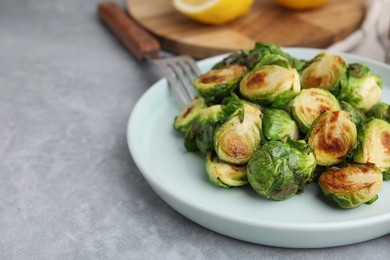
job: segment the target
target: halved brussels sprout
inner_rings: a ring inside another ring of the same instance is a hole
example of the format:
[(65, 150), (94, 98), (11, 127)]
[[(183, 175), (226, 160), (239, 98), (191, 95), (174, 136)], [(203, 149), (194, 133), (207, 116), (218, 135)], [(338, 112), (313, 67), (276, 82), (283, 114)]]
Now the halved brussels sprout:
[(298, 127), (296, 123), (290, 116), (286, 111), (281, 109), (268, 108), (263, 111), (264, 115), (262, 123), (263, 123), (263, 132), (265, 137), (269, 140), (277, 140), (286, 141), (288, 137), (293, 140), (299, 140), (299, 131)]
[(228, 188), (236, 186), (242, 186), (248, 184), (247, 175), (247, 169), (246, 165), (235, 165), (224, 162), (220, 160), (217, 156), (213, 156), (212, 153), (208, 153), (206, 160), (206, 172), (211, 182), (221, 187)]
[(251, 101), (261, 104), (271, 104), (276, 100), (278, 96), (286, 92), (290, 92), (298, 94), (300, 90), (300, 84), (298, 72), (293, 68), (285, 68), (280, 66), (274, 65), (266, 65), (255, 69), (246, 74), (241, 81), (239, 88), (240, 93), (246, 98)]
[(290, 102), (289, 107), (291, 111), (292, 116), (297, 123), (299, 128), (303, 133), (307, 133), (315, 120), (320, 115), (326, 111), (331, 111), (340, 110), (340, 106), (338, 101), (335, 96), (328, 91), (322, 89), (313, 88), (309, 89), (304, 89)]
[(301, 74), (301, 84), (303, 89), (312, 88), (318, 88), (325, 89), (334, 93), (338, 93), (339, 85), (340, 81), (344, 80), (346, 71), (347, 65), (343, 57), (330, 54), (326, 52), (322, 52), (314, 57), (302, 71)]
[(201, 153), (206, 155), (208, 152), (213, 150), (213, 145), (214, 133), (217, 126), (220, 122), (224, 120), (224, 116), (223, 112), (222, 105), (218, 104), (206, 108), (201, 111), (196, 119), (192, 123), (190, 127), (187, 131), (185, 135), (184, 144), (188, 152), (189, 151), (195, 151), (199, 150)]
[(353, 158), (354, 161), (360, 163), (373, 163), (383, 172), (383, 176), (385, 180), (390, 179), (390, 124), (383, 120), (375, 118), (371, 118), (360, 130), (359, 128), (358, 137), (359, 141), (357, 149)]
[(261, 196), (268, 199), (277, 200), (285, 200), (302, 191), (304, 186), (313, 179), (313, 173), (316, 166), (316, 161), (311, 148), (303, 141), (290, 141), (286, 143), (279, 141), (271, 141), (264, 144), (253, 156), (249, 161), (247, 174), (248, 180), (252, 188)]
[(382, 102), (375, 104), (367, 113), (367, 116), (372, 117), (373, 117), (384, 120), (388, 122), (390, 122), (390, 108), (389, 104)]
[(224, 99), (222, 103), (208, 107), (204, 109), (200, 112), (198, 117), (192, 122), (190, 129), (186, 132), (184, 145), (188, 151), (195, 151), (199, 150), (201, 153), (206, 155), (209, 152), (214, 151), (214, 136), (216, 128), (231, 117), (234, 112), (242, 119), (244, 111), (243, 105), (246, 101), (241, 100), (235, 95), (232, 96)]
[(342, 110), (346, 111), (346, 112), (350, 113), (351, 117), (351, 120), (356, 124), (360, 124), (366, 121), (367, 119), (367, 118), (364, 112), (361, 110), (344, 101), (342, 101), (340, 102)]
[(322, 173), (318, 180), (318, 183), (326, 197), (337, 203), (341, 208), (354, 208), (359, 206), (364, 203), (369, 204), (373, 203), (378, 197), (378, 193), (382, 187), (382, 172), (373, 164), (347, 164), (346, 166), (339, 168), (333, 167)]
[(351, 115), (347, 112), (339, 110), (341, 111), (329, 111), (325, 112), (314, 122), (308, 138), (308, 144), (314, 148), (314, 153), (318, 165), (325, 166), (330, 166), (341, 162), (348, 156), (350, 151), (355, 147), (357, 139), (357, 131), (355, 123), (351, 119)]
[(377, 75), (371, 72), (367, 66), (363, 64), (350, 64), (347, 71), (347, 80), (341, 86), (341, 90), (338, 99), (345, 101), (352, 105), (361, 109), (365, 112), (371, 109), (375, 104), (379, 103), (381, 98), (382, 92), (382, 83), (381, 78)]
[(174, 128), (183, 134), (185, 134), (190, 127), (192, 123), (198, 116), (203, 109), (206, 108), (206, 104), (204, 99), (199, 97), (195, 97), (192, 101), (182, 108), (181, 112), (175, 117), (174, 124)]
[(246, 72), (246, 67), (239, 65), (230, 65), (217, 69), (213, 69), (202, 75), (196, 78), (193, 83), (198, 93), (208, 101), (219, 101), (228, 96), (237, 89), (240, 81)]
[(244, 103), (243, 106), (243, 116), (238, 111), (234, 113), (232, 117), (217, 128), (214, 137), (214, 148), (219, 158), (223, 161), (233, 164), (244, 164), (248, 162), (251, 157), (258, 148), (261, 139), (262, 123), (262, 113), (257, 107)]

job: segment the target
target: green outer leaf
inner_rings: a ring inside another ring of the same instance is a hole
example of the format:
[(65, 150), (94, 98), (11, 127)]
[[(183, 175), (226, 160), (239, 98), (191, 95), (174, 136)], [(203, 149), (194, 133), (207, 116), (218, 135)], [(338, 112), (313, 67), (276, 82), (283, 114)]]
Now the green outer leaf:
[(214, 149), (213, 142), (215, 130), (217, 126), (226, 120), (227, 114), (225, 110), (224, 112), (223, 106), (219, 105), (215, 105), (205, 109), (199, 116), (197, 120), (193, 124), (194, 132), (192, 135), (195, 140), (196, 145), (198, 149), (201, 153), (205, 155)]
[(295, 142), (290, 140), (286, 143), (278, 141), (271, 141), (263, 145), (254, 155), (248, 163), (248, 180), (253, 189), (261, 196), (268, 199), (277, 200), (284, 200), (289, 198), (302, 191), (304, 185), (313, 179), (313, 174), (316, 164), (314, 156), (311, 152), (307, 153), (310, 149), (303, 140)]
[(224, 98), (229, 96), (237, 90), (241, 79), (243, 77), (240, 77), (228, 83), (217, 85), (203, 89), (196, 79), (195, 78), (194, 84), (197, 88), (197, 92), (204, 98), (205, 98), (207, 102), (217, 102), (223, 99)]
[(388, 122), (390, 122), (390, 108), (389, 104), (382, 102), (379, 103), (375, 105), (366, 113), (368, 117), (373, 117), (384, 120)]
[(292, 90), (288, 90), (279, 94), (273, 101), (271, 105), (272, 108), (278, 108), (283, 109), (287, 108), (288, 104), (299, 94)]
[(183, 134), (187, 134), (186, 133), (191, 126), (192, 122), (198, 117), (202, 110), (206, 108), (206, 104), (204, 99), (202, 98), (197, 97), (190, 101), (189, 105), (184, 106), (178, 116), (175, 117), (174, 122), (174, 128), (178, 131)]
[(288, 137), (293, 138), (297, 138), (299, 135), (299, 131), (296, 123), (295, 122), (286, 111), (279, 109), (270, 108), (266, 108), (263, 112), (264, 116), (263, 121), (263, 130), (265, 137), (269, 140), (277, 140), (286, 141)]
[(322, 189), (323, 193), (327, 198), (335, 203), (340, 207), (346, 209), (355, 208), (362, 204), (360, 203), (356, 204), (348, 194), (344, 195), (335, 195), (326, 190)]
[(228, 57), (224, 58), (224, 59), (213, 66), (213, 69), (217, 69), (227, 65), (235, 64), (244, 65), (249, 69), (252, 69), (259, 64), (275, 64), (285, 66), (290, 66), (300, 71), (306, 63), (292, 56), (285, 52), (278, 46), (274, 44), (266, 43), (262, 43), (256, 42), (254, 48), (248, 51), (241, 50), (241, 51), (231, 53)]
[(366, 111), (364, 100), (368, 98), (372, 96), (362, 94), (368, 92), (361, 90), (364, 86), (363, 82), (369, 78), (374, 78), (377, 84), (378, 88), (382, 89), (382, 81), (379, 75), (372, 73), (366, 64), (350, 64), (347, 70), (346, 77), (346, 81), (342, 82), (340, 92), (337, 98), (341, 101), (345, 101), (353, 106)]
[(260, 150), (254, 156), (248, 165), (248, 180), (253, 189), (260, 195), (265, 198), (275, 200), (284, 200), (289, 198), (298, 192), (298, 186), (295, 182), (293, 174), (287, 166), (285, 158), (274, 158), (267, 152)]
[(341, 101), (340, 103), (342, 110), (343, 110), (347, 112), (351, 115), (351, 119), (355, 124), (359, 125), (363, 123), (367, 120), (367, 118), (364, 112), (361, 110), (344, 101)]
[(390, 169), (389, 169), (382, 171), (383, 176), (383, 180), (390, 180)]

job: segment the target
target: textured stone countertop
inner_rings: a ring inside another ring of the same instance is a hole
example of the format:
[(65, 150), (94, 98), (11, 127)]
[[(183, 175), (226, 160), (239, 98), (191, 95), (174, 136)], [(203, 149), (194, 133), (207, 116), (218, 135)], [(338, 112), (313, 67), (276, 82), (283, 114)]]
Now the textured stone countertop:
[(150, 64), (137, 62), (96, 19), (96, 0), (85, 1), (73, 0), (60, 1), (44, 0), (0, 0), (0, 206), (0, 259), (304, 259), (387, 259), (390, 255), (390, 235), (353, 245), (332, 248), (314, 249), (286, 249), (247, 243), (218, 234), (196, 224), (179, 214), (159, 198), (142, 176), (131, 157), (126, 142), (126, 126), (129, 115), (138, 99), (161, 75)]

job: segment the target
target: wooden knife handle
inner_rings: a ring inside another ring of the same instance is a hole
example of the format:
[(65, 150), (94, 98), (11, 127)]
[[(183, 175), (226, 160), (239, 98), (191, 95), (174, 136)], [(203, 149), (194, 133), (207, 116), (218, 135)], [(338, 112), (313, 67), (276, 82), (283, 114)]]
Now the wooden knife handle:
[(134, 54), (137, 59), (142, 60), (146, 57), (153, 58), (157, 58), (159, 54), (160, 50), (160, 45), (158, 41), (150, 34), (146, 30), (142, 28), (128, 15), (125, 12), (118, 3), (114, 2), (103, 2), (98, 5), (98, 15), (101, 20), (107, 25), (127, 48)]

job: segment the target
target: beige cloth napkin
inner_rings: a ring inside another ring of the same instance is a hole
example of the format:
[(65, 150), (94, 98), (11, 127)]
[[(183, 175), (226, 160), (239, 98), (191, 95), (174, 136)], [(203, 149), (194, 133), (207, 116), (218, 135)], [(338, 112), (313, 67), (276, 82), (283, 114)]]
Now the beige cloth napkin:
[[(334, 51), (340, 51), (352, 53), (362, 56), (390, 63), (390, 4), (390, 0), (366, 0), (367, 13), (361, 27), (345, 39), (332, 45), (327, 49)], [(387, 60), (385, 59), (387, 54)]]

